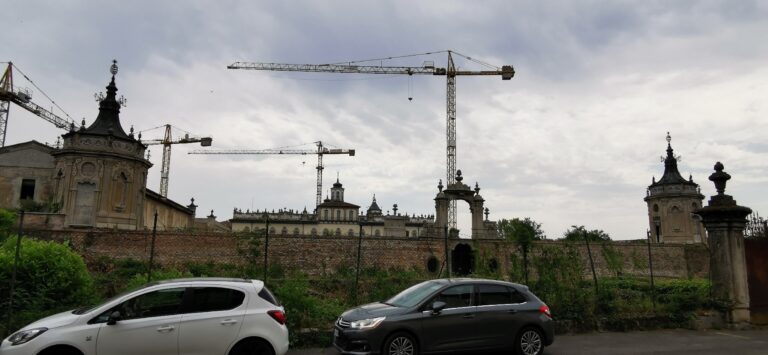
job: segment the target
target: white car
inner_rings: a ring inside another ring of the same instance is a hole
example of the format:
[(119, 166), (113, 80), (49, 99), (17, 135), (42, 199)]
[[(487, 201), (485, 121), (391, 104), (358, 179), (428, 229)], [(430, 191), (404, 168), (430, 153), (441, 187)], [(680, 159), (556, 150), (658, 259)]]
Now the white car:
[(288, 349), (288, 333), (284, 309), (261, 281), (243, 279), (197, 278), (170, 280), (150, 283), (139, 289), (119, 295), (97, 306), (79, 309), (50, 316), (28, 325), (4, 340), (0, 346), (0, 355), (119, 355), (123, 354), (184, 355), (284, 355)]

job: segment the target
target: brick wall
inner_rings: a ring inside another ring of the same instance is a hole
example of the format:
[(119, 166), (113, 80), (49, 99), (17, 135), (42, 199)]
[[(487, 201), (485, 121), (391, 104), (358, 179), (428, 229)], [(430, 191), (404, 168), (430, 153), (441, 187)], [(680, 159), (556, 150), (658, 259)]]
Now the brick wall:
[[(297, 270), (312, 275), (328, 274), (344, 268), (355, 268), (359, 239), (355, 237), (335, 236), (269, 236), (269, 264), (279, 265), (286, 271)], [(259, 238), (257, 246), (258, 258), (247, 257), (248, 243), (237, 235), (220, 233), (194, 234), (182, 232), (164, 232), (157, 234), (155, 246), (155, 261), (163, 266), (180, 266), (188, 262), (211, 262), (237, 264), (255, 263), (259, 266), (263, 265), (264, 238)], [(360, 247), (362, 267), (418, 269), (426, 270), (428, 257), (436, 257), (439, 265), (443, 263), (445, 252), (443, 239), (378, 237), (363, 237)], [(114, 258), (128, 258), (148, 260), (151, 246), (151, 232), (116, 231), (35, 231), (28, 234), (45, 239), (66, 240), (88, 260), (104, 256)], [(681, 278), (694, 277), (707, 278), (709, 271), (709, 253), (704, 245), (680, 245), (652, 244), (652, 254), (655, 277)], [(604, 256), (603, 248), (611, 248), (619, 253), (623, 275), (644, 276), (649, 274), (647, 245), (642, 243), (613, 242), (604, 247), (599, 244), (590, 245), (596, 270), (599, 277), (615, 276)], [(469, 245), (475, 253), (475, 263), (487, 263), (494, 258), (502, 270), (509, 270), (511, 259), (522, 260), (522, 255), (515, 244), (500, 240), (448, 240), (451, 251), (460, 243)], [(576, 244), (569, 247), (576, 250), (581, 260), (581, 268), (585, 277), (591, 277), (589, 259), (585, 244)], [(529, 260), (536, 258), (544, 247), (567, 248), (565, 243), (553, 241), (539, 241), (534, 244)]]

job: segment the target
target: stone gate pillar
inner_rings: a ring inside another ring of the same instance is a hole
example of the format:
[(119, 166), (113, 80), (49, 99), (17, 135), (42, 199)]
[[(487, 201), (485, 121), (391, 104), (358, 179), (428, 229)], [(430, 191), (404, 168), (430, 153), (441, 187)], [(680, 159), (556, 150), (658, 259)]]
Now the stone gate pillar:
[(448, 220), (449, 199), (443, 191), (443, 185), (441, 179), (438, 186), (439, 191), (435, 199), (435, 205), (436, 211), (435, 218), (436, 236), (441, 238), (444, 237), (445, 231), (445, 227), (447, 226)]
[(726, 182), (730, 179), (730, 175), (723, 171), (724, 166), (718, 161), (714, 167), (715, 171), (709, 178), (715, 184), (717, 195), (711, 197), (707, 206), (694, 212), (700, 216), (709, 236), (710, 258), (710, 267), (712, 278), (713, 295), (718, 299), (731, 303), (732, 307), (726, 315), (726, 321), (732, 324), (749, 322), (750, 318), (748, 285), (743, 233), (746, 222), (746, 216), (752, 212), (749, 208), (737, 205), (732, 196), (724, 194)]

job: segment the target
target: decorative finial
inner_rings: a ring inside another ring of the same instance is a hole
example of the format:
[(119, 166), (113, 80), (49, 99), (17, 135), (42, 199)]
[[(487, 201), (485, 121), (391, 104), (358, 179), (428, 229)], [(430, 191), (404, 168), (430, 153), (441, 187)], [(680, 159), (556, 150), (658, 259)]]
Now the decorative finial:
[(397, 216), (398, 206), (399, 205), (395, 204), (393, 206), (393, 213), (396, 217)]
[(85, 118), (83, 118), (81, 122), (81, 126), (84, 127), (85, 125)]
[(721, 162), (717, 162), (714, 167), (715, 172), (709, 176), (709, 180), (714, 182), (718, 195), (724, 195), (725, 188), (727, 181), (732, 177), (724, 171), (724, 166)]
[(133, 137), (134, 135), (134, 129), (133, 125), (131, 125), (129, 133), (129, 137)]
[(693, 182), (692, 178), (692, 174), (689, 174), (689, 182)]
[(490, 220), (489, 219), (489, 208), (486, 207), (484, 213), (485, 213), (486, 221)]
[(667, 132), (666, 139), (666, 141), (669, 143), (667, 144), (671, 144), (671, 137), (670, 132)]
[(70, 122), (70, 132), (74, 132), (75, 130), (75, 125), (74, 121), (72, 122)]
[(458, 183), (461, 183), (463, 179), (461, 170), (457, 170), (456, 176), (457, 174), (456, 178), (455, 178)]
[(439, 192), (442, 192), (443, 188), (444, 187), (442, 183), (442, 179), (440, 179), (439, 182), (438, 186), (437, 186), (439, 190)]
[(112, 64), (110, 67), (110, 72), (113, 76), (117, 74), (118, 72), (117, 60), (113, 60)]
[(477, 192), (475, 193), (479, 195), (480, 190), (478, 182), (476, 182), (475, 188), (474, 191)]

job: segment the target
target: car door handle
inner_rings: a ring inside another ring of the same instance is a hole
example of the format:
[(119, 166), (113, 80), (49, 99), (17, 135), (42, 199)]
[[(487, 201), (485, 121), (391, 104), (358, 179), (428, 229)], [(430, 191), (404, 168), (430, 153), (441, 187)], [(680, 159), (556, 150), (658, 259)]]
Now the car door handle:
[(236, 320), (231, 319), (227, 319), (220, 322), (221, 325), (230, 325), (238, 323), (238, 321)]
[(462, 317), (462, 318), (469, 319), (475, 318), (475, 314), (467, 314)]
[(176, 328), (173, 326), (164, 326), (157, 328), (158, 333), (159, 332), (170, 332), (174, 330)]
[(518, 310), (514, 309), (511, 309), (506, 312), (510, 314), (514, 314), (518, 313)]

